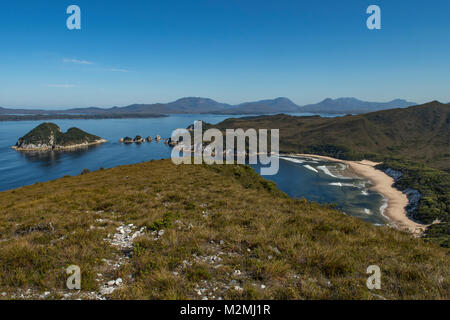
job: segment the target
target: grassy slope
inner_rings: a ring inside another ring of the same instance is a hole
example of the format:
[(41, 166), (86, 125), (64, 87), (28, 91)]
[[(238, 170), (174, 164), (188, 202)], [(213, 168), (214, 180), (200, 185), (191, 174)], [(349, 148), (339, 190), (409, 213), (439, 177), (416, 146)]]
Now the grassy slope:
[(442, 222), (438, 225), (434, 225), (426, 237), (440, 242), (443, 246), (450, 247), (450, 106), (435, 101), (424, 105), (401, 109), (396, 109), (381, 111), (360, 115), (335, 118), (305, 117), (296, 117), (285, 115), (268, 116), (226, 120), (216, 126), (221, 129), (232, 128), (280, 128), (280, 152), (295, 152), (319, 154), (350, 160), (370, 159), (384, 162), (384, 166), (403, 172), (403, 178), (395, 184), (399, 189), (414, 188), (422, 194), (418, 209), (413, 214), (414, 218), (428, 224), (438, 220)]
[[(199, 299), (207, 295), (226, 298), (329, 299), (343, 298), (356, 299), (377, 299), (379, 294), (389, 299), (420, 298), (449, 299), (448, 251), (387, 227), (376, 227), (319, 204), (289, 198), (271, 183), (261, 178), (249, 167), (227, 165), (223, 166), (173, 165), (168, 159), (135, 165), (119, 167), (34, 185), (0, 193), (0, 292), (8, 292), (7, 298), (19, 288), (38, 293), (50, 290), (52, 298), (58, 298), (64, 291), (66, 276), (63, 269), (71, 264), (80, 265), (82, 272), (82, 292), (96, 291), (106, 281), (122, 277), (126, 284), (112, 294), (114, 298), (163, 299)], [(116, 227), (128, 223), (147, 227), (147, 233), (135, 240), (130, 259), (115, 271), (101, 259), (117, 260), (125, 255), (103, 239), (116, 232)], [(382, 289), (372, 293), (366, 286), (366, 268), (373, 264), (380, 265), (382, 272)], [(166, 232), (157, 241), (151, 231), (161, 229)], [(222, 261), (210, 262), (208, 257), (218, 255)], [(103, 274), (101, 282), (96, 281), (97, 273)], [(241, 275), (234, 275), (234, 269), (241, 270)], [(235, 290), (235, 286), (243, 287), (243, 291)], [(198, 289), (206, 289), (198, 295)], [(268, 286), (261, 290), (261, 284)]]

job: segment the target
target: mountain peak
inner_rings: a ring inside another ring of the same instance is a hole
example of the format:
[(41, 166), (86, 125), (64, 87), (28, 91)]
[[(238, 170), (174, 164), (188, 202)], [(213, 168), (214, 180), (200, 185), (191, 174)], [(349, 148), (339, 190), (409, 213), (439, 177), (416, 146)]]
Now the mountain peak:
[(209, 98), (199, 97), (182, 97), (171, 103), (188, 102), (196, 102), (200, 103), (213, 102), (218, 103), (214, 100)]
[(289, 102), (293, 103), (289, 98), (285, 97), (278, 97), (272, 100), (276, 101), (280, 101)]

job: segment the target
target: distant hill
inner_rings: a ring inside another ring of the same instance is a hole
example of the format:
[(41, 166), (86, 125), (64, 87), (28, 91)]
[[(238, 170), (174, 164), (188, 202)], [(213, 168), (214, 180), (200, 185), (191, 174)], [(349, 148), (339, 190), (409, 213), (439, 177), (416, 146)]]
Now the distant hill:
[(182, 98), (170, 103), (162, 104), (164, 103), (148, 104), (135, 104), (128, 106), (120, 108), (115, 108), (116, 113), (117, 112), (150, 113), (182, 114), (185, 113), (207, 113), (219, 111), (232, 107), (230, 105), (218, 102), (208, 98), (190, 97)]
[(185, 113), (196, 112), (200, 113), (224, 110), (232, 107), (229, 104), (221, 103), (211, 99), (207, 98), (182, 98), (173, 102), (166, 104), (166, 108), (171, 112), (176, 112)]
[(139, 113), (109, 113), (105, 112), (103, 113), (91, 113), (79, 114), (75, 113), (71, 114), (36, 114), (16, 115), (0, 114), (0, 121), (43, 121), (61, 119), (75, 119), (79, 120), (96, 119), (118, 119), (155, 118), (166, 117), (169, 115), (161, 114)]
[(274, 99), (270, 99), (253, 102), (248, 102), (236, 105), (230, 108), (224, 109), (215, 112), (213, 113), (228, 114), (266, 114), (284, 112), (295, 113), (300, 112), (300, 107), (287, 98), (281, 97)]
[(403, 108), (411, 106), (418, 104), (417, 103), (404, 100), (400, 99), (396, 99), (388, 102), (370, 102), (364, 101), (354, 98), (344, 98), (332, 99), (328, 98), (316, 104), (312, 104), (301, 107), (302, 112), (319, 113), (342, 114), (358, 114), (365, 113), (382, 110), (397, 108)]
[(314, 113), (318, 114), (322, 113), (339, 114), (357, 114), (400, 107), (401, 108), (416, 104), (405, 100), (398, 99), (388, 102), (371, 102), (363, 101), (353, 98), (326, 99), (319, 103), (303, 106), (299, 106), (287, 98), (283, 97), (252, 102), (247, 102), (235, 105), (218, 102), (212, 99), (197, 97), (185, 97), (169, 103), (139, 104), (134, 104), (122, 107), (100, 108), (96, 107), (84, 108), (75, 108), (67, 110), (52, 110), (12, 109), (0, 108), (0, 115), (14, 114), (31, 115), (54, 115), (69, 114), (106, 116), (125, 114), (142, 115), (181, 114), (263, 114), (290, 113)]
[(52, 114), (58, 112), (54, 110), (34, 109), (15, 109), (0, 107), (0, 115), (13, 114), (23, 115), (28, 114), (26, 115), (46, 114)]

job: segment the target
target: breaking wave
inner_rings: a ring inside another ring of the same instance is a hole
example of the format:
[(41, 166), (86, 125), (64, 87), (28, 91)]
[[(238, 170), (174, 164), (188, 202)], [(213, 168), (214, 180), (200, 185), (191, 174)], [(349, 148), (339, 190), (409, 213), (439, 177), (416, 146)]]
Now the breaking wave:
[(300, 163), (300, 164), (305, 162), (305, 160), (302, 160), (298, 158), (284, 157), (278, 157), (281, 159), (295, 163)]
[(324, 172), (325, 174), (335, 178), (339, 178), (339, 177), (331, 173), (329, 169), (325, 166), (319, 166), (316, 168)]
[(380, 207), (380, 213), (384, 218), (388, 219), (385, 215), (384, 213), (388, 206), (388, 200), (384, 197), (383, 196), (382, 205)]
[(333, 182), (332, 182), (328, 184), (332, 186), (345, 187), (356, 187), (357, 189), (358, 185), (350, 183)]
[(304, 167), (308, 169), (317, 173), (319, 173), (318, 170), (313, 167), (309, 165), (304, 165)]

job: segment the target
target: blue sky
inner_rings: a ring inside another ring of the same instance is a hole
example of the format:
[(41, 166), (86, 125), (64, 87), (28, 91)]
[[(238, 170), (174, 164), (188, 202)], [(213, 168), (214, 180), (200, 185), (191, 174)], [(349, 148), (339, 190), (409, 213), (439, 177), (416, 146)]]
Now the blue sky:
[[(43, 107), (54, 108), (125, 105), (136, 103), (168, 102), (184, 96), (210, 97), (222, 102), (233, 103), (285, 96), (300, 104), (315, 103), (327, 97), (351, 96), (372, 101), (385, 101), (397, 98), (403, 98), (421, 103), (436, 99), (448, 103), (450, 98), (450, 0), (408, 1), (323, 0), (319, 1), (225, 0), (165, 1), (78, 0), (64, 1), (7, 0), (0, 2), (0, 107)], [(382, 17), (382, 30), (368, 30), (366, 26), (366, 8), (372, 4), (380, 5)], [(69, 31), (66, 27), (66, 8), (73, 3), (81, 7), (82, 29)]]

